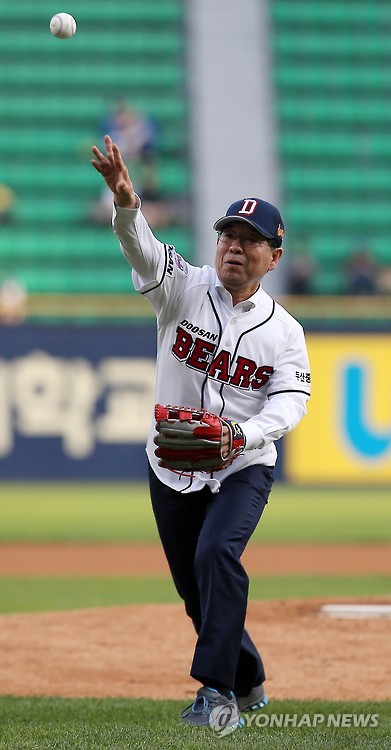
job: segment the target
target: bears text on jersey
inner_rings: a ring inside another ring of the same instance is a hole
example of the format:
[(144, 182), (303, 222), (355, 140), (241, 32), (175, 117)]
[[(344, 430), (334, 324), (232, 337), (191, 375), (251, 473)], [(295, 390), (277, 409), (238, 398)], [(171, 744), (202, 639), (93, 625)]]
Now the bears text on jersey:
[[(233, 364), (232, 353), (223, 349), (217, 352), (217, 344), (191, 335), (191, 333), (178, 325), (176, 332), (176, 339), (172, 348), (172, 354), (180, 361), (185, 362), (187, 366), (198, 371), (207, 373), (208, 377), (227, 384), (243, 389), (259, 390), (267, 383), (275, 369), (270, 365), (259, 365), (253, 360), (243, 356), (238, 356)], [(231, 375), (232, 364), (234, 369)]]

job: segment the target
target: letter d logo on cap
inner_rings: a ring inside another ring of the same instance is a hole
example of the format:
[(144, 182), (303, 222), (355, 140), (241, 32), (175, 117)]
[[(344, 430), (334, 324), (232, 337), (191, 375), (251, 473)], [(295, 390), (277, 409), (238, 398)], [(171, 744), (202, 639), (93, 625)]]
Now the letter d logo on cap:
[(242, 207), (238, 212), (238, 214), (244, 214), (249, 215), (253, 214), (257, 206), (257, 201), (253, 199), (245, 199)]

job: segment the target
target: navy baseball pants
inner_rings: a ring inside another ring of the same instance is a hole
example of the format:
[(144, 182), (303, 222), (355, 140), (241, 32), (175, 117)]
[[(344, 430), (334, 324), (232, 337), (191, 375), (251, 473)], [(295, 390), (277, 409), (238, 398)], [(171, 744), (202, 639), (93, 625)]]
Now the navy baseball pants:
[(254, 465), (243, 469), (224, 479), (218, 494), (212, 494), (208, 486), (197, 492), (184, 494), (163, 485), (149, 466), (150, 491), (153, 509), (159, 533), (175, 585), (198, 635), (190, 674), (195, 679), (208, 686), (232, 689), (238, 695), (247, 695), (251, 689), (266, 680), (261, 657), (244, 627), (247, 607), (249, 579), (241, 563), (241, 556), (263, 512), (273, 483), (273, 467)]

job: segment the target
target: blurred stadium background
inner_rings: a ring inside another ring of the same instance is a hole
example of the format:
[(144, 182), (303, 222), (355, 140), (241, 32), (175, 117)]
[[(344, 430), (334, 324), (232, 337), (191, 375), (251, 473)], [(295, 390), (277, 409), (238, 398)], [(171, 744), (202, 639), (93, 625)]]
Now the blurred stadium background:
[(272, 274), (265, 285), (306, 327), (314, 377), (314, 394), (307, 419), (280, 447), (278, 479), (294, 485), (391, 485), (391, 407), (389, 369), (391, 312), (390, 191), (391, 186), (390, 105), (389, 93), (391, 6), (386, 0), (334, 1), (247, 0), (234, 6), (224, 0), (137, 0), (105, 2), (70, 1), (65, 10), (76, 17), (79, 29), (73, 39), (61, 42), (49, 34), (49, 19), (59, 9), (49, 0), (19, 0), (18, 4), (0, 3), (2, 38), (0, 49), (0, 478), (4, 480), (145, 479), (144, 445), (153, 398), (155, 331), (148, 303), (133, 292), (130, 273), (111, 230), (99, 178), (89, 164), (91, 144), (99, 144), (117, 109), (130, 109), (141, 127), (150, 128), (150, 142), (129, 158), (156, 235), (171, 242), (191, 262), (211, 262), (214, 251), (213, 221), (238, 197), (255, 193), (280, 205), (287, 229), (282, 273)]
[[(110, 207), (100, 179), (90, 165), (91, 144), (102, 144), (105, 131), (125, 139), (129, 166), (155, 234), (194, 263), (212, 262), (215, 240), (212, 224), (237, 198), (255, 194), (279, 205), (287, 228), (283, 262), (264, 285), (305, 326), (313, 375), (313, 394), (306, 419), (278, 445), (277, 480), (270, 503), (246, 553), (254, 553), (249, 599), (350, 599), (391, 601), (391, 398), (390, 375), (391, 311), (391, 97), (391, 3), (387, 0), (129, 0), (71, 0), (61, 8), (50, 0), (0, 2), (0, 607), (4, 649), (0, 668), (2, 731), (7, 747), (149, 747), (185, 747), (173, 722), (175, 704), (122, 701), (96, 703), (96, 726), (86, 703), (12, 697), (40, 693), (40, 674), (48, 681), (42, 695), (56, 695), (51, 669), (72, 693), (81, 672), (95, 690), (105, 639), (98, 638), (100, 656), (89, 672), (84, 658), (93, 641), (86, 629), (72, 648), (44, 618), (59, 609), (58, 622), (67, 623), (66, 610), (107, 607), (158, 603), (156, 637), (165, 639), (161, 604), (179, 603), (158, 540), (148, 496), (144, 446), (154, 399), (155, 323), (146, 300), (133, 292), (131, 276), (110, 226)], [(368, 709), (391, 713), (373, 701), (386, 694), (387, 640), (365, 622), (349, 637), (345, 625), (340, 630), (343, 658), (334, 660), (326, 642), (319, 650), (319, 667), (307, 663), (319, 683), (331, 675), (333, 701), (344, 697), (335, 669), (340, 666), (344, 684), (353, 683), (349, 647), (356, 648), (356, 662), (365, 666)], [(109, 643), (150, 653), (151, 631), (135, 623), (118, 637), (118, 613), (109, 613), (107, 632)], [(62, 42), (49, 34), (50, 17), (59, 10), (73, 14), (79, 27), (74, 38)], [(325, 749), (353, 746), (358, 736), (321, 728), (308, 742)], [(390, 728), (385, 717), (379, 734), (360, 732), (361, 746), (388, 748)], [(339, 704), (305, 702), (302, 710), (327, 713)], [(303, 730), (292, 729), (285, 746), (303, 747)], [(272, 703), (272, 711), (297, 712), (300, 702)], [(265, 748), (281, 741), (274, 729), (261, 731)], [(137, 677), (124, 659), (124, 690)], [(76, 676), (61, 664), (64, 657), (77, 663)], [(256, 733), (244, 739), (248, 747), (260, 746)], [(362, 704), (346, 704), (348, 712), (365, 710)], [(378, 650), (364, 651), (365, 635)], [(154, 665), (153, 683), (160, 679), (159, 665)], [(104, 687), (110, 695), (112, 668)]]

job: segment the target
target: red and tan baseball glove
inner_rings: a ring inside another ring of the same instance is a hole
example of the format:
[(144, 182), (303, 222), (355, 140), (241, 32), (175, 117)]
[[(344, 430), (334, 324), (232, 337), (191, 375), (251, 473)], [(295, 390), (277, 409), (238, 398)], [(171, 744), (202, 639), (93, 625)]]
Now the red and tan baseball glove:
[(182, 473), (191, 473), (195, 471), (213, 472), (225, 469), (245, 449), (245, 436), (239, 425), (235, 422), (218, 416), (203, 409), (197, 409), (189, 407), (155, 404), (155, 414), (157, 434), (154, 441), (157, 446), (155, 454), (159, 459), (159, 465), (175, 472)]

